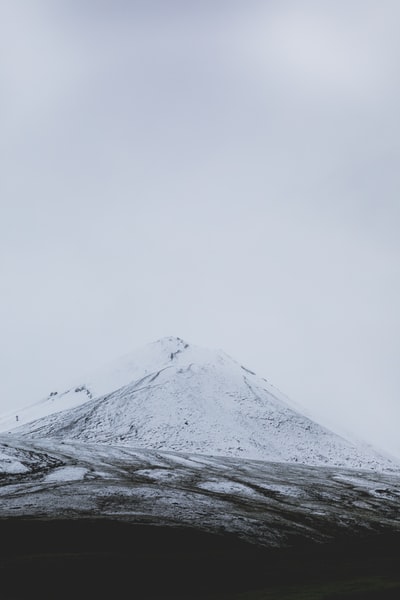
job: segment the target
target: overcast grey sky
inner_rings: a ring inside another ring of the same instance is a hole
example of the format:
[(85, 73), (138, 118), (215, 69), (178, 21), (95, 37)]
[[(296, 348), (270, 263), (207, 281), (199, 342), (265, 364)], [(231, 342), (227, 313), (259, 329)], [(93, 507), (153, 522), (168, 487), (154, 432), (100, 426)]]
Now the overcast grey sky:
[(0, 412), (20, 407), (80, 379), (82, 373), (165, 335), (177, 335), (195, 344), (223, 349), (325, 420), (342, 426), (400, 456), (399, 422), (400, 280), (399, 116), (400, 96), (400, 3), (395, 0), (249, 0), (177, 1), (0, 0), (0, 328)]

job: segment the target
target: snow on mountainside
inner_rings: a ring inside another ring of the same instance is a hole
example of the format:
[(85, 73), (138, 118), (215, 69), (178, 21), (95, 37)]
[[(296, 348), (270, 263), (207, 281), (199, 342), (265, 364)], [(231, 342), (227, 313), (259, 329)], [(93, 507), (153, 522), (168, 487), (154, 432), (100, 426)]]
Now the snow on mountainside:
[(223, 353), (195, 347), (178, 338), (168, 337), (155, 342), (92, 376), (85, 382), (63, 393), (54, 393), (43, 401), (20, 412), (18, 423), (6, 419), (0, 420), (0, 430), (9, 430), (19, 424), (15, 432), (36, 437), (47, 437), (175, 451), (224, 456), (233, 456), (279, 462), (295, 462), (312, 465), (322, 465), (381, 470), (398, 470), (399, 466), (365, 446), (352, 443), (316, 423), (303, 414), (270, 384)]

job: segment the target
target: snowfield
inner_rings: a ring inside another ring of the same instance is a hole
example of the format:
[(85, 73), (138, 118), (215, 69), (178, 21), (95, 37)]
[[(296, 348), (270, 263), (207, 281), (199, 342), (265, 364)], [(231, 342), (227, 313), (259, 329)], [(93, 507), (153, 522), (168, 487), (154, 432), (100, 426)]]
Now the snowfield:
[(0, 418), (0, 431), (9, 431), (35, 438), (50, 438), (168, 451), (219, 456), (228, 456), (277, 462), (376, 470), (387, 472), (399, 472), (399, 464), (380, 454), (368, 446), (345, 439), (312, 420), (268, 382), (220, 351), (213, 351), (192, 346), (179, 338), (163, 338), (89, 377), (83, 382), (62, 393), (53, 391), (48, 398), (21, 411), (16, 422), (14, 414)]
[(225, 531), (257, 544), (273, 547), (288, 546), (296, 540), (327, 541), (340, 535), (400, 530), (400, 476), (381, 473), (258, 461), (231, 457), (217, 457), (89, 444), (75, 441), (61, 443), (57, 440), (32, 440), (14, 435), (2, 435), (0, 441), (0, 517), (80, 518), (90, 515), (100, 518), (128, 520), (132, 522), (194, 527), (211, 532)]

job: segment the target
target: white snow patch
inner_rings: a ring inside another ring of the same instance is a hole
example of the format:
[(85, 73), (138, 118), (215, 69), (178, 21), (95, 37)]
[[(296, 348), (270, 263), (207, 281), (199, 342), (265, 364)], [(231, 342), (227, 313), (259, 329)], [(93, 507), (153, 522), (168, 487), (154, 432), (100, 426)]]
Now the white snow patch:
[(29, 472), (29, 470), (24, 464), (17, 460), (10, 457), (10, 456), (0, 453), (0, 474), (23, 474)]
[(199, 488), (214, 492), (233, 495), (250, 496), (255, 497), (260, 495), (250, 487), (237, 482), (225, 480), (218, 481), (216, 480), (198, 483), (197, 487)]
[(276, 492), (285, 496), (295, 497), (304, 496), (305, 494), (301, 488), (288, 485), (268, 484), (259, 484), (262, 488), (268, 491)]
[(140, 469), (135, 471), (135, 475), (139, 475), (144, 476), (149, 479), (157, 481), (164, 481), (180, 479), (182, 476), (179, 471), (174, 471), (167, 469)]
[(377, 485), (377, 481), (370, 480), (366, 477), (361, 477), (347, 475), (343, 475), (339, 474), (334, 476), (333, 479), (337, 481), (350, 484), (359, 487), (365, 488), (369, 488), (374, 489)]
[(54, 470), (45, 477), (45, 481), (50, 482), (55, 482), (76, 481), (84, 479), (85, 475), (88, 473), (88, 469), (81, 467), (69, 466), (61, 467)]

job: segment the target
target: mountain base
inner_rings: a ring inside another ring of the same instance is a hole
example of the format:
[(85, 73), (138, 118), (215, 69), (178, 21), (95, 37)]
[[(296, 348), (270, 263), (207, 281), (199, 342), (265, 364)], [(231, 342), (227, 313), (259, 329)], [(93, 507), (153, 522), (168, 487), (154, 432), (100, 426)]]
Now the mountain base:
[(360, 539), (348, 538), (325, 544), (299, 544), (290, 548), (270, 549), (245, 542), (231, 535), (210, 533), (191, 528), (127, 523), (103, 519), (2, 519), (0, 523), (0, 577), (3, 600), (45, 600), (57, 598), (61, 600), (146, 599), (159, 600), (168, 598), (205, 599), (209, 600), (326, 599), (344, 598), (387, 599), (400, 597), (400, 534), (382, 534)]

